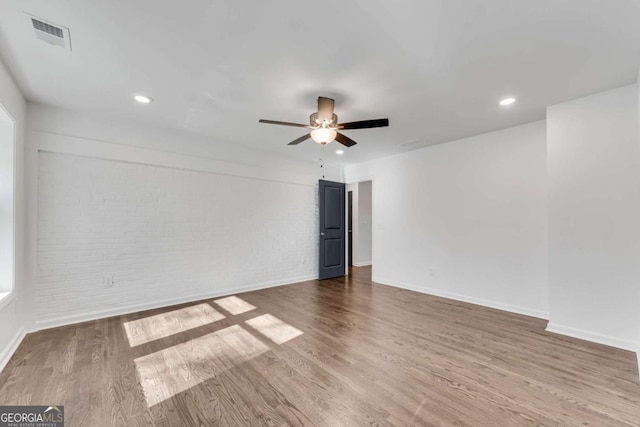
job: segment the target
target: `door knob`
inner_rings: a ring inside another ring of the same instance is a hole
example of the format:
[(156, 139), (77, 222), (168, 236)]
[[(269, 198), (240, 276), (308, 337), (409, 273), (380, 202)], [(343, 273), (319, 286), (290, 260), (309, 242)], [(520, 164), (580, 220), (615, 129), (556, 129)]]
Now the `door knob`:
[(321, 232), (320, 235), (323, 236), (326, 234), (323, 232)]

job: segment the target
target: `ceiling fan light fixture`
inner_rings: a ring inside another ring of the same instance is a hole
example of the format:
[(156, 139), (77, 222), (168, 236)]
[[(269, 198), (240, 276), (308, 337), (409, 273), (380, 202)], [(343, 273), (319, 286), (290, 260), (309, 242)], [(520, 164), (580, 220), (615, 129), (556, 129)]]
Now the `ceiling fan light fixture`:
[(336, 139), (337, 134), (336, 130), (329, 128), (319, 128), (311, 131), (311, 138), (317, 143), (323, 145), (331, 142)]

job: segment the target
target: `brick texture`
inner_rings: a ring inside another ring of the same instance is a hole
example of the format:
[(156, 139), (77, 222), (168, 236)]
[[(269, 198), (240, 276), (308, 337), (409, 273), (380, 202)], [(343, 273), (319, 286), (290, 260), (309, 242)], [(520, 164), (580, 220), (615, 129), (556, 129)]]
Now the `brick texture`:
[(37, 296), (39, 323), (112, 309), (248, 287), (317, 275), (317, 191), (313, 187), (293, 184), (49, 153), (39, 153)]

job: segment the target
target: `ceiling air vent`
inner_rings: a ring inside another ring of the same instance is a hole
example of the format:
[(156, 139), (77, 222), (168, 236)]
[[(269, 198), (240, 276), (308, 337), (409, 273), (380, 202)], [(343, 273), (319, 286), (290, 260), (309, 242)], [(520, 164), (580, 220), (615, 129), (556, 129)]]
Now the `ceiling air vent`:
[(52, 45), (59, 46), (71, 50), (71, 46), (69, 29), (31, 15), (27, 14), (28, 17), (35, 32), (37, 38)]

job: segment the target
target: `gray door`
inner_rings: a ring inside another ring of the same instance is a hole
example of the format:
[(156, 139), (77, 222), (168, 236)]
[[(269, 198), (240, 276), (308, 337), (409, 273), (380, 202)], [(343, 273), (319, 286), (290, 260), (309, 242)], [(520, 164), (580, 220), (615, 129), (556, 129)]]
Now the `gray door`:
[(325, 279), (343, 276), (346, 274), (345, 261), (345, 184), (341, 183), (323, 180), (319, 180), (319, 199), (320, 221), (319, 246), (319, 279)]

